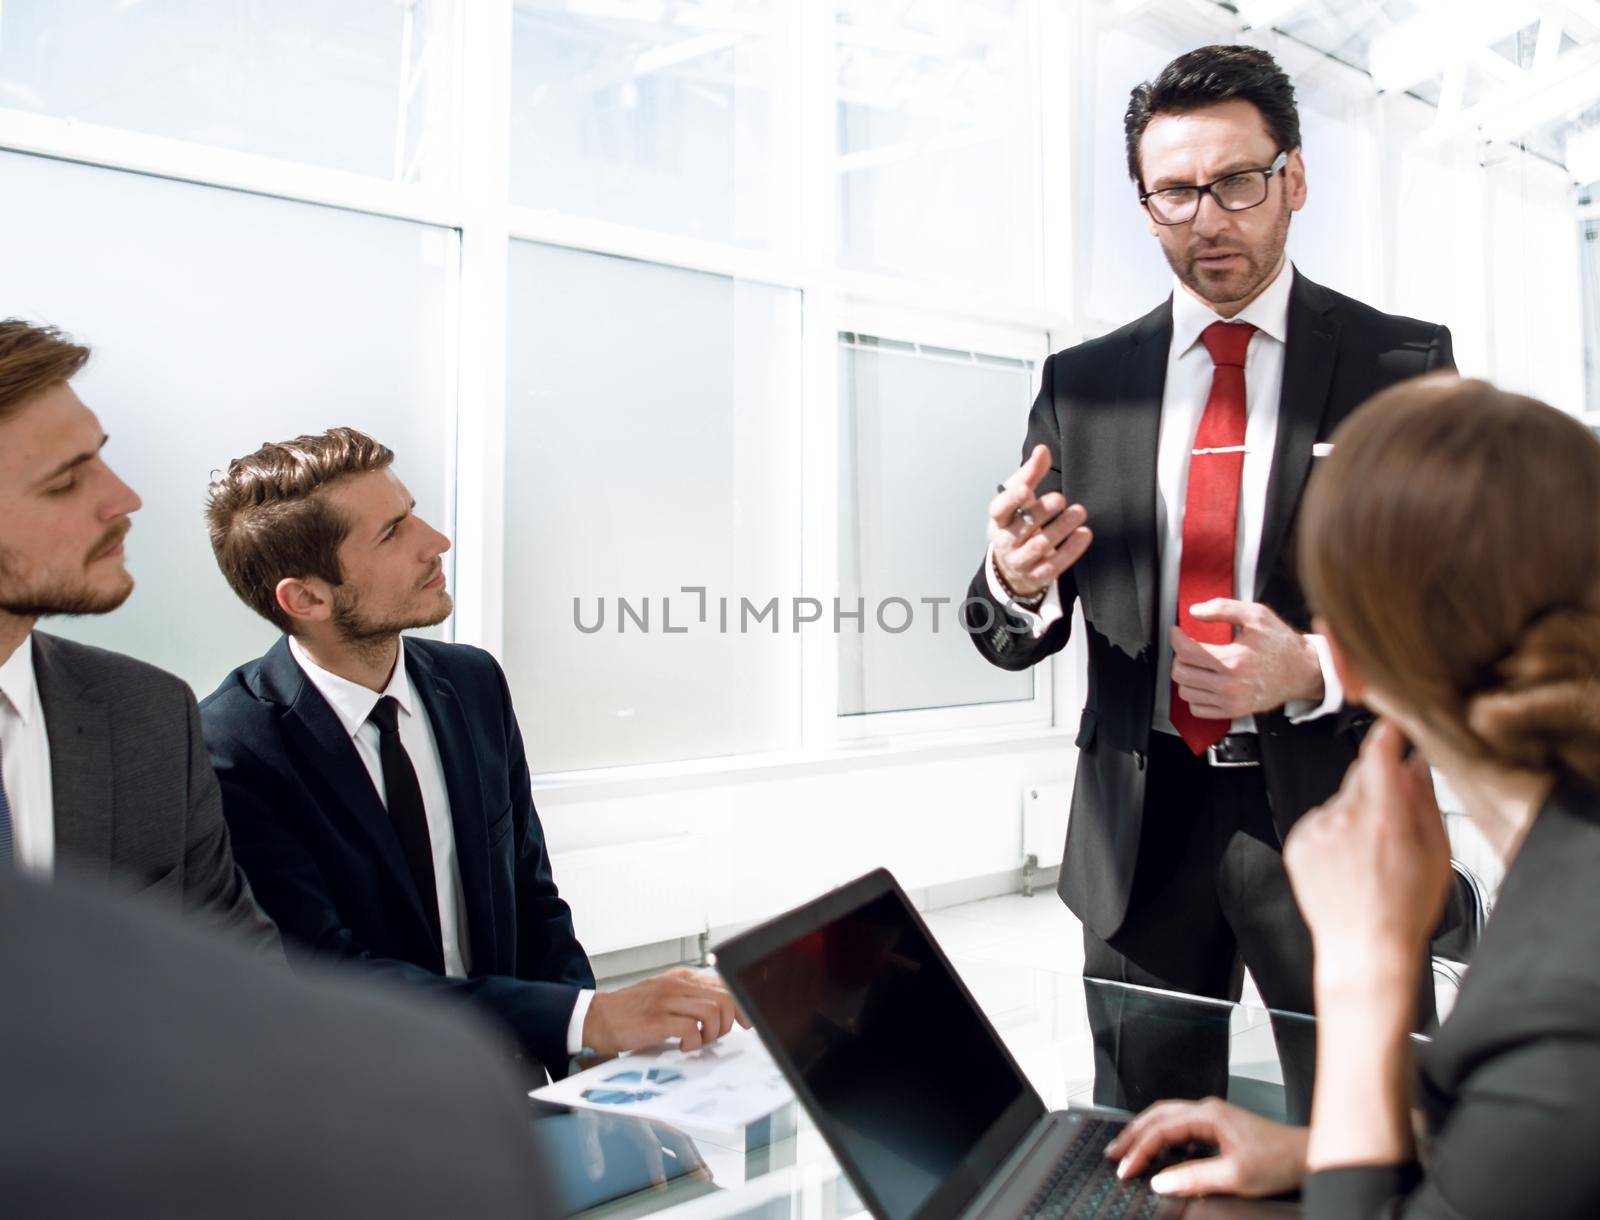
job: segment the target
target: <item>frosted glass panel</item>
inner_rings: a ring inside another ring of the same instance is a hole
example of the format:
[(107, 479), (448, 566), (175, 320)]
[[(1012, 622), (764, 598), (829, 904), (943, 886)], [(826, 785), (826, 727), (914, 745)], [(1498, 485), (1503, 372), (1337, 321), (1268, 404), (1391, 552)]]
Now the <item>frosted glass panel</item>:
[(516, 203), (748, 247), (766, 245), (774, 235), (784, 171), (792, 163), (791, 148), (775, 125), (782, 100), (785, 57), (777, 37), (788, 4), (783, 0), (727, 0), (714, 4), (681, 3), (598, 6), (573, 0), (516, 0), (513, 49), (512, 194)]
[[(799, 294), (714, 276), (514, 241), (510, 261), (505, 589), (505, 659), (535, 771), (553, 771), (787, 748), (799, 744), (799, 634), (791, 629), (799, 569), (799, 494), (794, 453), (799, 407)], [(775, 597), (780, 621), (751, 622), (741, 613), (744, 598), (759, 612)], [(620, 598), (637, 614), (648, 604), (648, 630), (622, 614)], [(679, 591), (685, 586), (705, 587), (705, 620), (698, 595)], [(729, 622), (723, 629), (719, 601), (728, 598)]]
[(415, 180), (437, 171), (446, 154), (451, 0), (163, 0), (159, 3), (131, 3), (127, 0), (6, 0), (0, 10), (0, 105), (399, 180)]
[(44, 629), (135, 655), (182, 675), (203, 697), (234, 666), (264, 651), (276, 632), (235, 598), (215, 566), (201, 517), (210, 472), (262, 443), (345, 423), (368, 431), (397, 451), (396, 470), (416, 497), (423, 518), (449, 531), (453, 498), (450, 464), (455, 421), (447, 292), (455, 255), (452, 233), (420, 225), (16, 154), (0, 154), (7, 223), (0, 226), (0, 314), (55, 323), (95, 349), (91, 362), (73, 384), (110, 434), (106, 459), (144, 498), (126, 547), (137, 587), (126, 606), (104, 618), (50, 619)]
[[(862, 599), (866, 612), (859, 631), (847, 621), (839, 639), (839, 712), (848, 715), (1032, 699), (1033, 675), (999, 669), (982, 658), (960, 625), (958, 609), (985, 548), (984, 513), (997, 481), (1016, 468), (1033, 388), (1033, 365), (846, 335), (841, 346), (840, 589), (846, 609)], [(942, 607), (923, 602), (936, 597), (949, 599)]]
[(849, 268), (976, 285), (1023, 301), (1038, 298), (1040, 222), (1035, 82), (1038, 41), (1034, 0), (951, 0), (947, 4), (886, 5), (877, 0), (838, 0), (835, 5), (840, 263)]

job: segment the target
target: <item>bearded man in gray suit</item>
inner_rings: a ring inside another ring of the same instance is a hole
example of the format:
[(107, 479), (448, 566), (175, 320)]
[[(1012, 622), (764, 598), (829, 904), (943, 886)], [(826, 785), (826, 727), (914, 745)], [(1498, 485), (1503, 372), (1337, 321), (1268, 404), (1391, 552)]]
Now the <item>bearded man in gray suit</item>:
[(207, 757), (193, 695), (179, 678), (131, 658), (46, 635), (33, 629), (43, 615), (106, 614), (124, 603), (134, 584), (124, 565), (123, 541), (141, 501), (101, 458), (106, 433), (69, 384), (90, 354), (52, 328), (12, 319), (0, 322), (0, 869), (47, 877), (66, 871), (220, 924), (267, 952), (281, 954), (276, 928), (257, 905), (232, 855), (217, 783)]

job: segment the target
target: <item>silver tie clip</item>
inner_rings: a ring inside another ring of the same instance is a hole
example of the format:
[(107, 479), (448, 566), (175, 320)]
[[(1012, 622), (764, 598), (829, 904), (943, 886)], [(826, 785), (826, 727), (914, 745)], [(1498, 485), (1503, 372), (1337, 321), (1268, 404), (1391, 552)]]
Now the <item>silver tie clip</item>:
[(1244, 454), (1248, 452), (1246, 446), (1240, 446), (1197, 448), (1191, 451), (1191, 456), (1197, 456), (1217, 454)]

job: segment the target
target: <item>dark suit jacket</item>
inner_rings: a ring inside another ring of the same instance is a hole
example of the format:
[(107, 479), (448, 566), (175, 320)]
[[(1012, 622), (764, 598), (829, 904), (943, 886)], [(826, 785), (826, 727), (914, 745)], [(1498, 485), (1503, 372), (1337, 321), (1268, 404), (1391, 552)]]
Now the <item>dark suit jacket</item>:
[(1417, 1166), (1357, 1167), (1314, 1174), (1307, 1183), (1305, 1213), (1314, 1220), (1404, 1216), (1432, 1220), (1501, 1220), (1508, 1217), (1583, 1220), (1600, 1215), (1600, 927), (1600, 789), (1570, 780), (1554, 790), (1514, 858), (1453, 1010), (1432, 1043), (1418, 1054), (1418, 1101), (1427, 1129), (1425, 1178)]
[(34, 631), (32, 638), (35, 673), (49, 741), (57, 873), (77, 876), (223, 926), (239, 938), (271, 954), (280, 954), (278, 934), (257, 903), (233, 856), (216, 779), (207, 760), (193, 694), (175, 675), (122, 655)]
[[(1077, 736), (1080, 756), (1059, 893), (1096, 936), (1109, 941), (1125, 919), (1141, 833), (1147, 755), (1155, 700), (1156, 620), (1158, 569), (1156, 455), (1162, 398), (1172, 331), (1171, 298), (1146, 316), (1110, 334), (1053, 355), (1046, 361), (1023, 452), (1045, 443), (1056, 460), (1038, 492), (1060, 491), (1086, 508), (1095, 539), (1083, 558), (1059, 581), (1065, 617), (1038, 639), (991, 597), (982, 566), (972, 581), (963, 617), (979, 651), (994, 664), (1014, 671), (1030, 667), (1067, 644), (1074, 598), (1081, 601), (1088, 628), (1088, 694)], [(1350, 412), (1383, 387), (1426, 371), (1453, 367), (1450, 334), (1443, 326), (1384, 314), (1295, 273), (1290, 297), (1279, 423), (1254, 595), (1293, 626), (1309, 631), (1310, 615), (1295, 572), (1294, 525), (1315, 442), (1323, 441)], [(1266, 785), (1280, 833), (1334, 792), (1355, 754), (1366, 718), (1354, 708), (1301, 725), (1291, 725), (1281, 711), (1257, 716)]]
[(502, 1051), (487, 1030), (412, 997), (345, 979), (300, 979), (212, 931), (61, 883), (46, 888), (0, 874), (0, 1212), (9, 1217), (274, 1220), (284, 1217), (539, 1217), (553, 1214), (529, 1131), (526, 1103), (506, 1076)]
[(527, 1052), (559, 1076), (567, 1063), (566, 1030), (579, 989), (594, 987), (594, 976), (553, 879), (542, 829), (532, 801), (529, 770), (503, 672), (488, 653), (468, 646), (405, 638), (404, 662), (434, 731), (446, 779), (465, 903), (472, 978), (448, 978), (393, 826), (356, 748), (333, 711), (280, 640), (265, 656), (234, 671), (201, 706), (201, 717), (239, 861), (293, 952), (356, 963), (424, 989), (458, 998), (500, 1018)]

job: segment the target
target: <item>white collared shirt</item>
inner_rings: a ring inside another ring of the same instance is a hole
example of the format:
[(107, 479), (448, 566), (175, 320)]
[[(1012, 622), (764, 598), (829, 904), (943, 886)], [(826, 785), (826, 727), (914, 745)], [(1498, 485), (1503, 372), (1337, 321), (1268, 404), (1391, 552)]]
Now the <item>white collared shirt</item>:
[(401, 742), (410, 758), (421, 792), (431, 843), (445, 972), (450, 977), (467, 977), (471, 958), (464, 934), (467, 926), (450, 804), (442, 764), (431, 723), (423, 711), (405, 665), (403, 644), (386, 688), (380, 694), (320, 667), (292, 637), (289, 641), (291, 653), (351, 737), (381, 801), (387, 808), (387, 794), (381, 763), (380, 732), (369, 716), (382, 698), (393, 697), (399, 706), (398, 729)]
[(53, 791), (48, 732), (35, 674), (31, 633), (0, 666), (0, 766), (3, 770), (3, 783), (12, 818), (13, 862), (17, 869), (45, 879), (53, 874), (54, 844)]
[[(1211, 389), (1214, 364), (1199, 336), (1216, 321), (1246, 322), (1258, 328), (1250, 341), (1245, 364), (1247, 422), (1236, 538), (1234, 598), (1253, 603), (1268, 488), (1277, 436), (1293, 268), (1287, 261), (1269, 286), (1233, 318), (1224, 319), (1175, 280), (1172, 305), (1173, 329), (1162, 398), (1156, 463), (1157, 485), (1158, 592), (1157, 669), (1153, 729), (1175, 734), (1170, 717), (1172, 648), (1167, 626), (1178, 621), (1178, 590), (1189, 459)], [(1291, 721), (1300, 723), (1334, 712), (1343, 704), (1343, 692), (1324, 638), (1308, 636), (1318, 656), (1324, 684), (1322, 701), (1294, 700), (1284, 706)], [(1042, 605), (1032, 614), (1018, 606), (1037, 638), (1063, 614), (1058, 584), (1052, 584)], [(991, 595), (1003, 605), (1009, 600), (995, 578), (992, 559), (985, 566)], [(1254, 716), (1235, 719), (1231, 731), (1255, 732)]]
[[(376, 692), (324, 669), (291, 637), (288, 642), (292, 656), (327, 702), (353, 741), (381, 801), (387, 808), (387, 795), (382, 771), (379, 729), (368, 719), (381, 697), (393, 697), (399, 705), (398, 732), (418, 778), (431, 842), (446, 975), (466, 978), (470, 969), (470, 951), (466, 932), (468, 925), (448, 793), (441, 757), (431, 723), (408, 676), (402, 641), (393, 673), (383, 693)], [(582, 1029), (594, 992), (581, 989), (567, 1030), (568, 1055), (577, 1055), (583, 1048)]]

